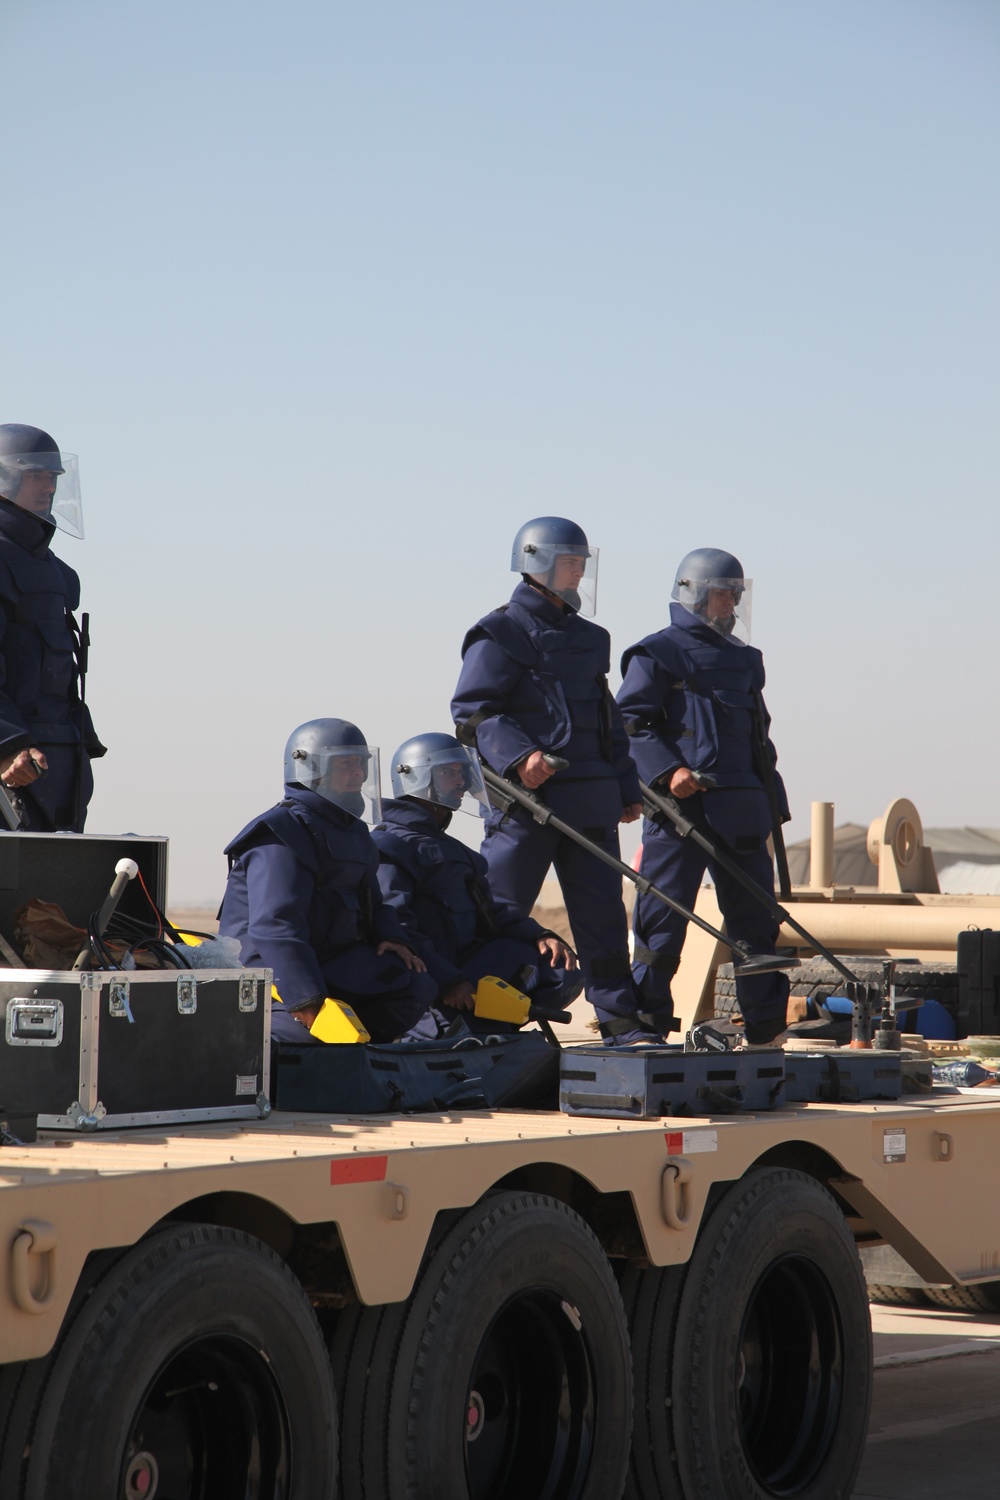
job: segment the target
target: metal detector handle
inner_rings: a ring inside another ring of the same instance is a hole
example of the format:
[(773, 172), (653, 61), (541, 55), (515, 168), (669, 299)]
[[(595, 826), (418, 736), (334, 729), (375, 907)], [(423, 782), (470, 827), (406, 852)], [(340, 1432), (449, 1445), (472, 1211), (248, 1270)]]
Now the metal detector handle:
[(21, 819), (16, 812), (4, 786), (0, 782), (0, 814), (8, 825), (10, 830), (16, 832), (21, 829)]
[(566, 759), (560, 756), (547, 752), (543, 752), (542, 758), (552, 771), (556, 772), (568, 769), (570, 762)]
[(706, 772), (696, 770), (692, 770), (691, 773), (692, 778), (703, 791), (716, 789), (718, 784), (717, 779), (713, 776)]
[(569, 1024), (573, 1019), (570, 1011), (531, 1004), (528, 1009), (528, 1021), (543, 1021)]

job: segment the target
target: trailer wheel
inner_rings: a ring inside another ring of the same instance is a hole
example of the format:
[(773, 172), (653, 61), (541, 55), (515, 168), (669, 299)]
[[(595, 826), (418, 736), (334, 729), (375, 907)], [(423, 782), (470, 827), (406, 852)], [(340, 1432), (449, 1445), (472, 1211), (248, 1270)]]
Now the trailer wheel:
[(26, 1500), (92, 1500), (96, 1483), (109, 1500), (202, 1500), (282, 1500), (335, 1495), (336, 1413), (328, 1358), (312, 1309), (298, 1282), (269, 1247), (243, 1233), (210, 1225), (175, 1226), (138, 1244), (94, 1287), (55, 1360), (32, 1438), (25, 1492)]
[(969, 1286), (929, 1287), (923, 1289), (925, 1296), (933, 1305), (949, 1309), (978, 1312), (987, 1311), (995, 1312), (1000, 1310), (1000, 1282), (993, 1281)]
[(882, 1284), (868, 1284), (868, 1300), (875, 1303), (910, 1306), (926, 1306), (926, 1297), (925, 1288)]
[(358, 1435), (368, 1455), (380, 1457), (385, 1495), (391, 1500), (538, 1500), (616, 1500), (621, 1493), (628, 1457), (632, 1399), (628, 1337), (620, 1295), (609, 1263), (589, 1226), (561, 1201), (534, 1194), (506, 1190), (490, 1196), (455, 1222), (428, 1260), (402, 1319), (393, 1305), (379, 1321), (368, 1361), (373, 1389), (384, 1371), (387, 1380), (380, 1399), (365, 1402), (365, 1433)]
[(687, 1269), (686, 1264), (659, 1269), (639, 1270), (631, 1265), (622, 1274), (621, 1287), (631, 1339), (634, 1390), (633, 1433), (629, 1469), (623, 1500), (684, 1500), (677, 1469), (673, 1435), (671, 1397), (672, 1359), (676, 1322)]
[(765, 1497), (794, 1497), (798, 1500), (836, 1500), (850, 1495), (864, 1446), (871, 1395), (871, 1328), (865, 1284), (855, 1244), (830, 1193), (808, 1175), (785, 1169), (758, 1169), (747, 1174), (720, 1201), (703, 1230), (690, 1263), (679, 1312), (673, 1353), (672, 1410), (678, 1467), (686, 1500), (761, 1500)]

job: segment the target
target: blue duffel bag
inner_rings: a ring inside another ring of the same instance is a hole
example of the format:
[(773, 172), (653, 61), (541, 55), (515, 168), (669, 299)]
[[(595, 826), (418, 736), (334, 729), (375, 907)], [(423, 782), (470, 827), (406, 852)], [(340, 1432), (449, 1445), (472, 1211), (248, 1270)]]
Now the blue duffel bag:
[(536, 1030), (481, 1040), (467, 1036), (454, 1043), (445, 1038), (426, 1042), (375, 1044), (303, 1044), (280, 1042), (272, 1046), (271, 1101), (276, 1110), (352, 1114), (391, 1113), (434, 1113), (501, 1108), (558, 1109), (559, 1052)]

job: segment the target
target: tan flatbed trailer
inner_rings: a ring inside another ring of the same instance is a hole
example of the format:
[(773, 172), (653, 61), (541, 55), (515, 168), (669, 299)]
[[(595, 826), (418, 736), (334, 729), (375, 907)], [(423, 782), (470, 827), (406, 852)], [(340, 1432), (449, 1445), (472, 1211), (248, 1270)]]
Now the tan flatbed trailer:
[(782, 1495), (824, 1500), (849, 1496), (865, 1439), (871, 1384), (871, 1331), (859, 1247), (889, 1244), (927, 1281), (965, 1285), (1000, 1279), (1000, 1202), (993, 1189), (1000, 1090), (883, 1103), (786, 1107), (764, 1114), (633, 1122), (526, 1113), (343, 1117), (276, 1113), (262, 1121), (62, 1136), (0, 1150), (0, 1298), (0, 1495), (3, 1500), (184, 1500), (192, 1496), (465, 1500), (578, 1500), (715, 1500)]

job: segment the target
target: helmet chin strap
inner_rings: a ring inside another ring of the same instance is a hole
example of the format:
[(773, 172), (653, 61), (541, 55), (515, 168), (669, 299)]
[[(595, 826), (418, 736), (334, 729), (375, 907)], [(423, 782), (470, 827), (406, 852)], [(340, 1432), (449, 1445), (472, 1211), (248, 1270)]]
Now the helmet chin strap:
[(551, 601), (563, 604), (575, 612), (579, 612), (581, 601), (579, 592), (575, 590), (567, 590), (561, 593), (553, 590), (538, 580), (537, 576), (528, 574), (521, 574), (524, 581)]

